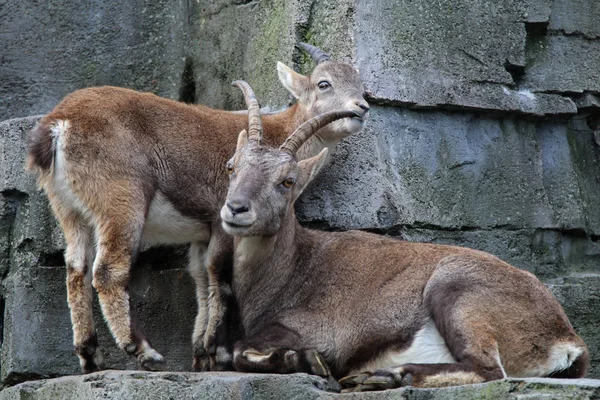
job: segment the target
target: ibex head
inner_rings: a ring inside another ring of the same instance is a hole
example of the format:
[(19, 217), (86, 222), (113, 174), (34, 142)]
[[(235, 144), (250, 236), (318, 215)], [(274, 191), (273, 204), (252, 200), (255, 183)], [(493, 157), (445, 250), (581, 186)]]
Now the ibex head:
[(238, 138), (236, 152), (226, 166), (230, 179), (228, 195), (220, 214), (223, 222), (223, 227), (227, 233), (237, 236), (270, 236), (277, 233), (285, 216), (291, 209), (295, 201), (324, 164), (327, 154), (327, 148), (323, 149), (318, 155), (298, 162), (295, 155), (304, 142), (316, 131), (332, 122), (345, 118), (362, 119), (360, 114), (354, 111), (334, 111), (316, 116), (303, 124), (277, 149), (262, 145), (262, 128), (258, 103), (251, 88), (246, 82), (237, 81), (233, 84), (243, 90), (249, 112), (249, 129), (241, 132)]
[(330, 111), (345, 110), (354, 111), (360, 115), (363, 119), (346, 119), (336, 122), (320, 131), (321, 136), (329, 135), (333, 139), (338, 140), (342, 137), (357, 133), (362, 129), (370, 107), (363, 96), (364, 88), (358, 73), (350, 64), (344, 61), (332, 60), (330, 56), (314, 46), (304, 43), (298, 45), (307, 52), (317, 64), (311, 75), (305, 76), (298, 73), (278, 61), (277, 66), (279, 78), (284, 87), (304, 106), (311, 115), (319, 115)]

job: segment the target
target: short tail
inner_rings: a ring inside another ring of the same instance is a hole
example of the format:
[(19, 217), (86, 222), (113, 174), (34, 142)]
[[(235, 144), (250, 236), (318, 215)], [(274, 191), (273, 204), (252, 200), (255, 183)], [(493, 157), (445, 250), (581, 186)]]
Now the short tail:
[(565, 346), (561, 346), (561, 350), (565, 353), (563, 357), (565, 357), (565, 364), (562, 365), (562, 368), (556, 370), (547, 376), (551, 378), (576, 379), (585, 377), (589, 368), (589, 351), (583, 342), (577, 345), (572, 344)]
[(26, 169), (30, 171), (34, 171), (38, 173), (40, 186), (43, 186), (44, 182), (52, 175), (54, 164), (55, 149), (52, 128), (43, 118), (28, 134), (27, 143), (27, 152)]

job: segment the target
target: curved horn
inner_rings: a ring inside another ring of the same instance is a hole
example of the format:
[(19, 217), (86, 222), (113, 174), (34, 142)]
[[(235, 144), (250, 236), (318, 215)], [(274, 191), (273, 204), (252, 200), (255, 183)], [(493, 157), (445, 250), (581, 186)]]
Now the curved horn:
[(248, 140), (255, 141), (260, 143), (262, 139), (262, 123), (259, 104), (252, 89), (247, 82), (241, 80), (232, 81), (232, 86), (238, 87), (243, 93), (248, 110)]
[(316, 47), (306, 43), (300, 41), (299, 46), (300, 47), (306, 51), (317, 64), (317, 65), (321, 63), (322, 62), (330, 60), (331, 58), (330, 56), (320, 49)]
[(362, 118), (359, 114), (353, 111), (346, 111), (335, 111), (322, 114), (314, 117), (304, 123), (297, 128), (292, 135), (288, 137), (284, 143), (280, 146), (280, 150), (284, 151), (294, 156), (298, 150), (306, 140), (307, 140), (318, 130), (330, 123), (343, 118), (357, 117)]

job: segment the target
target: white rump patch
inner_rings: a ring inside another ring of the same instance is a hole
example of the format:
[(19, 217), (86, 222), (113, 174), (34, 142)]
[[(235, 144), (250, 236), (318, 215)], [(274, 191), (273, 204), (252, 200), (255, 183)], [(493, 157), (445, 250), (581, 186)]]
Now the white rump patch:
[(571, 342), (560, 342), (553, 345), (549, 352), (549, 356), (545, 364), (542, 364), (535, 368), (524, 372), (523, 377), (544, 377), (556, 372), (562, 371), (570, 367), (575, 361), (584, 352), (583, 348)]
[(453, 357), (436, 327), (433, 321), (429, 318), (420, 330), (415, 335), (409, 348), (401, 351), (389, 351), (385, 352), (376, 359), (369, 362), (349, 374), (349, 375), (365, 371), (373, 371), (384, 368), (410, 363), (416, 363), (421, 364), (430, 363), (434, 364), (445, 363), (457, 363)]
[(53, 195), (59, 199), (60, 203), (67, 205), (83, 214), (86, 218), (91, 219), (91, 215), (88, 208), (84, 203), (72, 190), (71, 185), (67, 176), (68, 162), (65, 158), (64, 151), (64, 138), (66, 133), (70, 127), (70, 122), (67, 120), (57, 120), (50, 128), (55, 152), (54, 163), (54, 174), (51, 183)]
[(172, 244), (207, 241), (210, 239), (210, 228), (208, 224), (185, 216), (175, 209), (175, 208), (161, 192), (158, 192), (151, 203), (144, 227), (143, 234), (143, 241), (152, 244)]

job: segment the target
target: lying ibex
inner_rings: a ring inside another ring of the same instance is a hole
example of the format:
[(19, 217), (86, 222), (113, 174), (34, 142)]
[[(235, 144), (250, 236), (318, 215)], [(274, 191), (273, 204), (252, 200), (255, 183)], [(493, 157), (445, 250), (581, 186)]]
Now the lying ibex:
[(297, 162), (297, 150), (318, 129), (330, 122), (350, 114), (341, 112), (315, 117), (301, 126), (277, 149), (261, 144), (260, 125), (239, 134), (236, 152), (227, 165), (230, 181), (226, 203), (221, 210), (224, 231), (234, 236), (234, 291), (240, 307), (246, 338), (235, 344), (233, 365), (239, 371), (287, 373), (304, 372), (326, 376), (330, 374), (351, 390), (377, 390), (411, 384), (417, 386), (443, 386), (488, 381), (506, 377), (583, 377), (587, 372), (589, 355), (585, 343), (575, 333), (559, 303), (534, 275), (516, 268), (487, 253), (462, 247), (406, 242), (359, 231), (323, 232), (301, 228), (295, 217), (294, 202), (323, 165), (328, 151), (324, 148), (317, 156)]
[[(28, 147), (28, 168), (38, 171), (40, 185), (45, 189), (54, 212), (64, 232), (66, 244), (67, 285), (75, 348), (84, 372), (102, 369), (102, 363), (92, 313), (92, 286), (97, 290), (102, 312), (119, 347), (136, 356), (144, 369), (163, 369), (164, 358), (152, 348), (130, 309), (128, 287), (131, 265), (142, 243), (191, 243), (189, 268), (197, 287), (198, 310), (193, 337), (195, 370), (207, 370), (209, 362), (205, 347), (215, 354), (215, 332), (223, 317), (223, 295), (230, 292), (226, 282), (219, 282), (223, 269), (230, 268), (234, 241), (222, 231), (219, 212), (227, 191), (227, 179), (222, 173), (223, 166), (230, 157), (239, 131), (247, 126), (247, 115), (176, 102), (145, 93), (114, 87), (96, 87), (77, 91), (67, 97), (30, 132)], [(317, 62), (314, 72), (305, 78), (279, 62), (276, 67), (282, 84), (298, 101), (289, 109), (264, 117), (265, 138), (270, 144), (279, 142), (306, 120), (325, 111), (339, 109), (355, 110), (359, 117), (323, 128), (302, 150), (303, 157), (312, 157), (324, 148), (333, 148), (343, 138), (361, 130), (369, 108), (363, 97), (363, 87), (357, 72), (347, 63), (330, 60), (329, 56), (313, 46), (301, 44)], [(221, 351), (222, 361), (211, 359), (214, 368), (232, 361), (227, 352)]]

